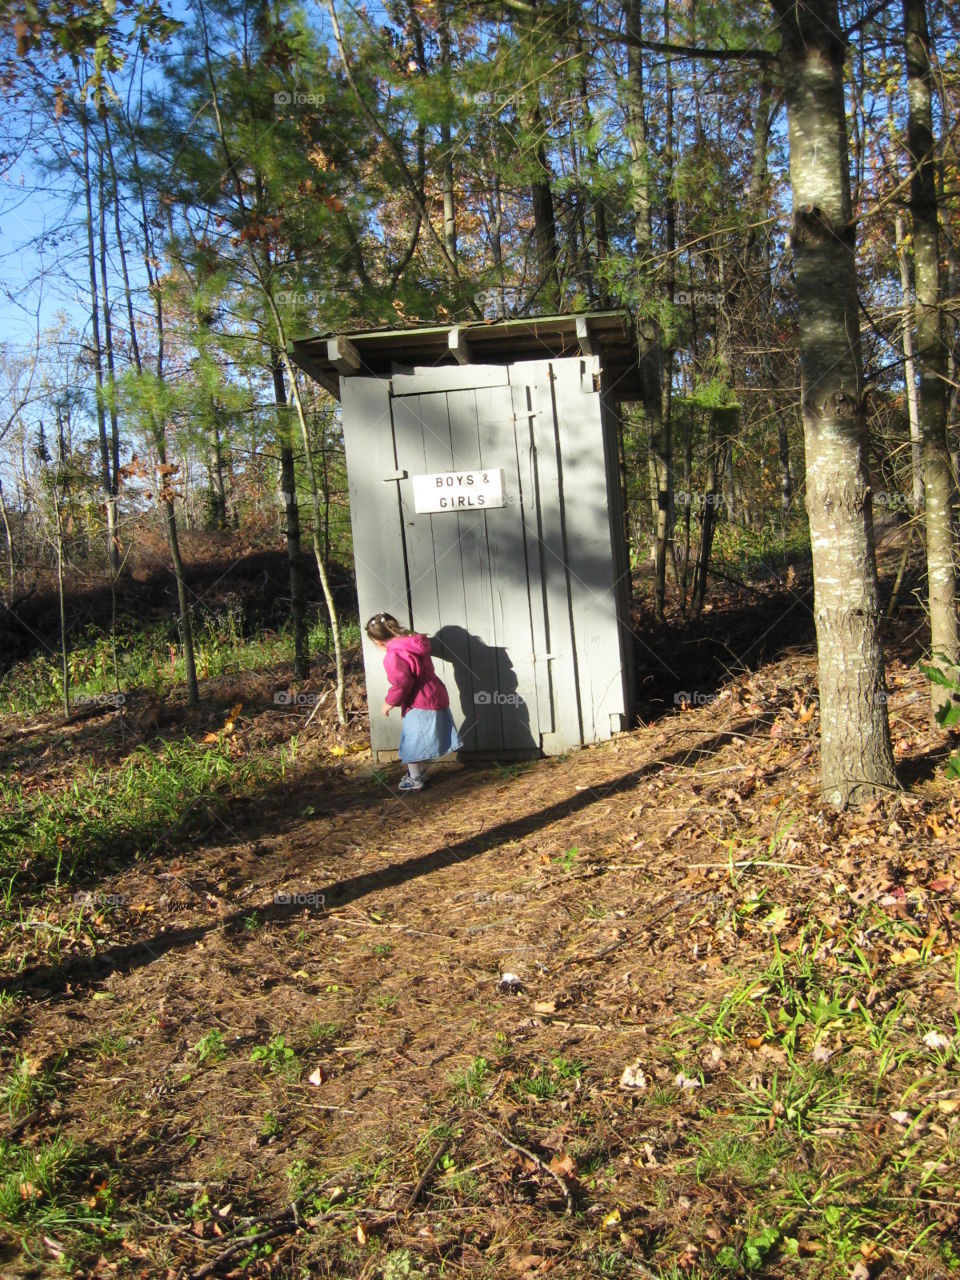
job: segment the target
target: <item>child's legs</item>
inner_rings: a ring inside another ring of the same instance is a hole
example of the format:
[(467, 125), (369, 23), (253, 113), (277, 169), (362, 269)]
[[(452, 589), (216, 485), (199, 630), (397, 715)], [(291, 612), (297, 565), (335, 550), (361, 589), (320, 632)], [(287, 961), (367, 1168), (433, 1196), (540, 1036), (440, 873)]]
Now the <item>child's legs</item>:
[(415, 779), (421, 778), (425, 772), (425, 765), (421, 762), (407, 762), (407, 768), (409, 776)]

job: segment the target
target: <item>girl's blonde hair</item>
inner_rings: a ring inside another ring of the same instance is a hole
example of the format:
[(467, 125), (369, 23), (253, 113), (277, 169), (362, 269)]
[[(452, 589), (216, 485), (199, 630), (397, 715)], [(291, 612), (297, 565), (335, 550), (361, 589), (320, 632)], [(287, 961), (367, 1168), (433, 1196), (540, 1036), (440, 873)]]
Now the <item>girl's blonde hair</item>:
[(365, 626), (366, 633), (370, 639), (382, 642), (398, 636), (406, 636), (414, 634), (409, 629), (402, 627), (392, 615), (385, 613), (379, 613), (370, 618)]

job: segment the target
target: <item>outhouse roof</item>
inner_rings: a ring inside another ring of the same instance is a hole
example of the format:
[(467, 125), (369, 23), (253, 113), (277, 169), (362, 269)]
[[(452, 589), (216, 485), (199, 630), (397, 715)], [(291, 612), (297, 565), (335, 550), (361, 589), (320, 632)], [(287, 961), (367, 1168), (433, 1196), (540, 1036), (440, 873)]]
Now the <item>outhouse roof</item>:
[(508, 363), (585, 355), (600, 356), (605, 390), (617, 401), (641, 398), (635, 325), (626, 311), (605, 311), (549, 316), (481, 321), (395, 330), (374, 329), (342, 334), (320, 335), (293, 341), (288, 346), (292, 361), (339, 399), (341, 376), (389, 376), (402, 368), (458, 364)]

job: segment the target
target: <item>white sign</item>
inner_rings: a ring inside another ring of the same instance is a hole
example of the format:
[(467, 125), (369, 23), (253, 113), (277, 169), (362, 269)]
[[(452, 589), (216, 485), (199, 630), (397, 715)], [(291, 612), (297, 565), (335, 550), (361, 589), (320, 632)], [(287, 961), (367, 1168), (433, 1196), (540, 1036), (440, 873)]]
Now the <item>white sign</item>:
[(427, 513), (453, 511), (476, 511), (505, 506), (502, 488), (502, 469), (484, 469), (486, 470), (449, 472), (412, 476), (414, 510), (418, 513)]

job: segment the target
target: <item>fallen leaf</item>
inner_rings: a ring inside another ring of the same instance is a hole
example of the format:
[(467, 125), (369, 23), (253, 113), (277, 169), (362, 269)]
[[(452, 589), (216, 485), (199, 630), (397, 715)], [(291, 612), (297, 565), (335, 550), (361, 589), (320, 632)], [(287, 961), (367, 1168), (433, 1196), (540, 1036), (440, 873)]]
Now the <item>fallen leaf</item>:
[(548, 1167), (551, 1171), (563, 1177), (575, 1178), (576, 1174), (576, 1164), (573, 1158), (569, 1154), (553, 1155), (550, 1161)]
[(321, 1085), (325, 1080), (325, 1076), (321, 1066), (317, 1066), (308, 1078), (309, 1082), (310, 1083), (315, 1086)]
[(933, 1050), (947, 1049), (951, 1044), (952, 1040), (939, 1031), (934, 1028), (924, 1036), (922, 1041), (925, 1046)]
[(530, 1253), (513, 1259), (510, 1263), (510, 1269), (519, 1274), (534, 1271), (540, 1267), (544, 1260), (542, 1255)]
[(620, 1080), (620, 1088), (641, 1090), (646, 1088), (647, 1080), (641, 1066), (639, 1059), (625, 1067)]
[(605, 1215), (601, 1222), (604, 1229), (611, 1230), (617, 1228), (621, 1221), (620, 1210), (616, 1209)]

